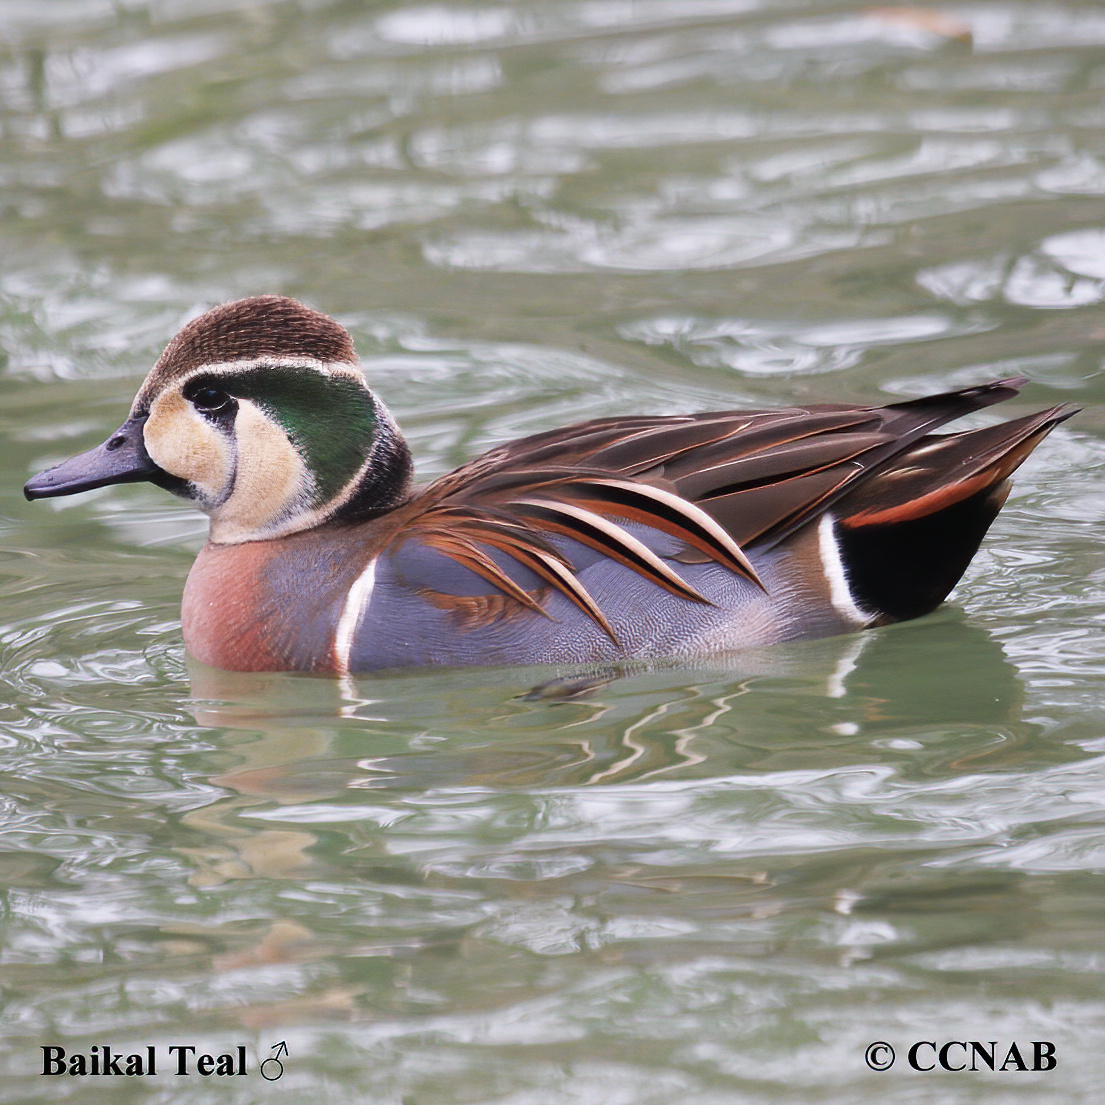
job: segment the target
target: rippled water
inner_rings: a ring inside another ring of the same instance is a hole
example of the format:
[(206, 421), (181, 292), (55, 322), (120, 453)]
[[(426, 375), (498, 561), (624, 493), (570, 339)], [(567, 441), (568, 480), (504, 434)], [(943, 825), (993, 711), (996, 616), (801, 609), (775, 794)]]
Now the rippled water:
[[(1103, 1098), (1105, 821), (1105, 382), (1105, 15), (1098, 3), (989, 1), (920, 9), (777, 0), (567, 0), (455, 4), (1, 0), (0, 12), (0, 428), (3, 435), (0, 656), (1, 1101), (378, 1102), (399, 1105), (720, 1105), (735, 1102), (1098, 1102)], [(886, 400), (1022, 371), (1032, 379), (1018, 410), (1072, 400), (1085, 410), (1041, 446), (951, 605), (920, 623), (744, 655), (725, 662), (608, 671), (581, 687), (570, 669), (417, 672), (347, 681), (223, 674), (190, 666), (179, 639), (178, 598), (204, 525), (156, 489), (132, 486), (26, 505), (19, 488), (29, 473), (97, 442), (119, 422), (142, 375), (180, 322), (211, 302), (266, 290), (298, 295), (350, 325), (372, 380), (408, 429), (423, 475), (439, 474), (490, 443), (585, 416), (823, 400)], [(107, 1046), (120, 1053), (184, 1043), (215, 1054), (247, 1046), (248, 1077), (126, 1078), (42, 1078), (40, 1048)], [(904, 1052), (922, 1040), (1052, 1041), (1059, 1063), (1047, 1072), (910, 1072)], [(892, 1071), (868, 1071), (863, 1049), (881, 1039), (899, 1051)], [(257, 1066), (284, 1040), (283, 1078), (266, 1083)]]

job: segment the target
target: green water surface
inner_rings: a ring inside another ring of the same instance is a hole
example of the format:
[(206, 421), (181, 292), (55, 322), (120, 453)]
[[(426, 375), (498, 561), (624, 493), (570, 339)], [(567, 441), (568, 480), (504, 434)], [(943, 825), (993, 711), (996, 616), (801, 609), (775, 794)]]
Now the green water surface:
[[(1076, 0), (992, 0), (885, 10), (843, 0), (488, 0), (484, 3), (225, 0), (0, 0), (0, 1102), (375, 1103), (382, 1105), (658, 1105), (1101, 1102), (1105, 1088), (1105, 8)], [(180, 640), (179, 595), (205, 525), (154, 487), (132, 485), (28, 505), (20, 490), (29, 474), (100, 441), (120, 423), (143, 375), (180, 323), (214, 302), (267, 291), (299, 296), (351, 327), (370, 379), (406, 428), (424, 478), (505, 439), (590, 416), (819, 401), (882, 402), (1022, 372), (1030, 379), (1015, 413), (1070, 401), (1085, 409), (1039, 447), (950, 605), (915, 624), (702, 663), (615, 671), (577, 697), (546, 668), (421, 671), (348, 680), (219, 674), (189, 662)], [(1055, 1045), (1052, 1071), (910, 1071), (909, 1045), (953, 1040)], [(162, 1056), (156, 1077), (43, 1077), (41, 1047), (103, 1048)], [(247, 1076), (174, 1076), (167, 1048), (248, 1053)], [(875, 1040), (896, 1048), (894, 1068), (871, 1072), (863, 1052)], [(283, 1041), (283, 1077), (266, 1082), (258, 1066)]]

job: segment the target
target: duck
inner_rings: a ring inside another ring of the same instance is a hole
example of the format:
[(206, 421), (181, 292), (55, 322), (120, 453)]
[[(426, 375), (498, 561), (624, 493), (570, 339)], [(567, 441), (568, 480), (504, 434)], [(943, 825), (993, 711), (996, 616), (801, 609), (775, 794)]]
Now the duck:
[(219, 305), (187, 323), (168, 344), (138, 391), (125, 421), (101, 445), (32, 477), (23, 489), (30, 500), (145, 480), (185, 499), (209, 516), (209, 537), (189, 572), (181, 604), (185, 648), (203, 664), (227, 670), (351, 673), (435, 665), (572, 664), (672, 657), (692, 658), (867, 629), (926, 615), (942, 603), (962, 576), (1009, 492), (1009, 477), (1049, 432), (1077, 410), (1063, 405), (994, 425), (937, 433), (948, 422), (1014, 396), (1027, 380), (1015, 377), (879, 406), (818, 403), (792, 407), (596, 418), (504, 443), (430, 483), (413, 485), (411, 452), (392, 414), (369, 386), (347, 330), (330, 317), (291, 298), (266, 294)]

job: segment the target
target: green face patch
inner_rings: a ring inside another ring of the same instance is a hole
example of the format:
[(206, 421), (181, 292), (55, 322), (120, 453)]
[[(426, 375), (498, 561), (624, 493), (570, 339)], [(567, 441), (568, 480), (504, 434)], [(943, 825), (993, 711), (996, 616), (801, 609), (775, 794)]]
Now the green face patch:
[(371, 394), (365, 385), (348, 375), (325, 376), (317, 371), (291, 366), (258, 366), (247, 371), (218, 376), (217, 384), (235, 397), (251, 401), (282, 426), (316, 481), (312, 506), (319, 507), (330, 501), (358, 471), (371, 451), (377, 431), (377, 414)]

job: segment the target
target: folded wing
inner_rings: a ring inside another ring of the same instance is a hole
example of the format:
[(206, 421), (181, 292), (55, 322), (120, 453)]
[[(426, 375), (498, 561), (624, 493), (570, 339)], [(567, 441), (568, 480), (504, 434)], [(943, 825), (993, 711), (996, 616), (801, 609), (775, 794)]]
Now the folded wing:
[[(573, 564), (551, 539), (563, 535), (622, 565), (661, 588), (692, 602), (708, 601), (680, 574), (682, 565), (714, 561), (760, 585), (754, 565), (756, 555), (781, 544), (831, 509), (845, 561), (862, 600), (889, 620), (924, 612), (939, 603), (959, 578), (1004, 499), (1007, 478), (1054, 426), (1075, 412), (1062, 406), (1003, 424), (949, 434), (932, 433), (944, 424), (1015, 395), (1025, 380), (1016, 378), (876, 408), (829, 405), (660, 417), (598, 419), (522, 439), (484, 455), (417, 493), (420, 507), (395, 541), (414, 537), (470, 569), (514, 603), (543, 613), (541, 589), (558, 590), (613, 638), (610, 622), (582, 584)], [(634, 522), (677, 539), (683, 551), (662, 558), (627, 527)], [(542, 588), (524, 586), (536, 577)]]

